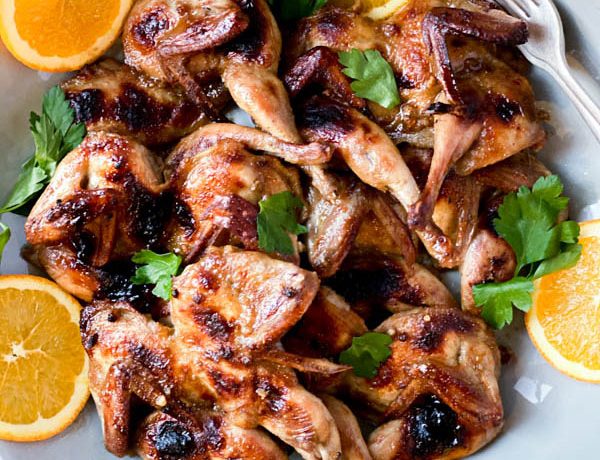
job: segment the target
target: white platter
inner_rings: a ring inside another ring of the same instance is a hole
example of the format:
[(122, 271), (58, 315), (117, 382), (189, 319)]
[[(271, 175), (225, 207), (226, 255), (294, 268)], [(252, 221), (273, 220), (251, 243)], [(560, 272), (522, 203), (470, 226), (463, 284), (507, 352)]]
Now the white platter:
[[(514, 325), (499, 336), (501, 342), (510, 346), (517, 358), (503, 368), (501, 383), (506, 415), (505, 429), (496, 441), (471, 458), (479, 460), (600, 460), (600, 386), (576, 382), (560, 374), (544, 361), (530, 343), (519, 316)], [(575, 110), (553, 81), (535, 69), (532, 74), (537, 97), (552, 114), (552, 132), (541, 159), (554, 171), (561, 175), (566, 185), (566, 192), (572, 199), (571, 213), (574, 218), (582, 220), (600, 217), (600, 147)], [(42, 95), (47, 88), (64, 77), (39, 73), (28, 69), (17, 63), (0, 44), (0, 198), (4, 197), (16, 178), (20, 165), (34, 148), (28, 129), (28, 115), (31, 110), (39, 110)], [(600, 0), (558, 0), (558, 4), (566, 26), (568, 56), (577, 76), (594, 100), (600, 103)], [(104, 451), (100, 426), (91, 402), (75, 423), (63, 433), (48, 441), (28, 444), (0, 442), (0, 460), (107, 460), (116, 458)], [(21, 217), (6, 215), (1, 219), (12, 227), (13, 235), (0, 268), (0, 273), (27, 273), (29, 268), (19, 257), (19, 248), (24, 242)]]

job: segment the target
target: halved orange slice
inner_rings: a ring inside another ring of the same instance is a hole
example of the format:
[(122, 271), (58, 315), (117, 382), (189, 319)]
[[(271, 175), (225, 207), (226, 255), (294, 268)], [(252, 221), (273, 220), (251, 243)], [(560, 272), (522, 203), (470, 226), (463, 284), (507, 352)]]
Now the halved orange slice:
[(86, 354), (81, 344), (79, 325), (80, 306), (77, 301), (52, 282), (43, 278), (27, 275), (7, 275), (0, 278), (0, 439), (14, 441), (34, 441), (46, 439), (62, 431), (73, 422), (84, 406), (89, 396), (88, 381), (88, 363)]
[(526, 316), (526, 327), (533, 342), (542, 355), (558, 370), (576, 379), (600, 384), (600, 220), (581, 223), (580, 243), (583, 247), (582, 255), (577, 265), (569, 269), (554, 273), (539, 279), (536, 283), (533, 299), (533, 306)]
[(95, 60), (105, 52), (118, 37), (133, 0), (0, 0), (0, 35), (7, 48), (22, 63), (34, 69), (52, 72), (59, 72), (75, 70)]

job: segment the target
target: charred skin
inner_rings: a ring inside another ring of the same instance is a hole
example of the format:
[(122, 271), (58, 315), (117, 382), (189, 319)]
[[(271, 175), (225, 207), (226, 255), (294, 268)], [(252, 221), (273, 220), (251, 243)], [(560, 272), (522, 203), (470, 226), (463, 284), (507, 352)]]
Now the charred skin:
[[(172, 301), (170, 306), (172, 327), (164, 326), (147, 318), (124, 303), (97, 302), (85, 308), (81, 325), (82, 339), (91, 361), (91, 386), (105, 429), (107, 447), (116, 455), (123, 455), (133, 441), (131, 406), (133, 397), (157, 411), (138, 428), (138, 450), (149, 458), (170, 447), (158, 438), (159, 424), (170, 423), (167, 429), (182, 440), (183, 458), (219, 458), (236, 453), (244, 458), (258, 458), (266, 452), (274, 452), (277, 459), (282, 455), (271, 439), (254, 430), (260, 425), (292, 446), (306, 458), (337, 459), (341, 450), (339, 435), (333, 419), (321, 401), (301, 386), (291, 368), (284, 361), (273, 362), (271, 354), (283, 334), (296, 323), (312, 303), (318, 288), (318, 277), (290, 263), (274, 260), (261, 253), (241, 251), (228, 247), (211, 249), (197, 263), (190, 265), (174, 280)], [(195, 451), (207, 456), (193, 457)], [(211, 443), (206, 438), (223, 440)]]
[(258, 126), (289, 142), (300, 142), (300, 138), (294, 126), (294, 119), (287, 94), (282, 83), (276, 76), (281, 50), (281, 38), (278, 26), (265, 0), (244, 1), (222, 0), (145, 0), (136, 3), (124, 28), (123, 39), (126, 61), (130, 65), (154, 78), (181, 85), (189, 96), (214, 120), (222, 119), (220, 112), (205, 90), (203, 81), (216, 75), (221, 77), (237, 105), (249, 113)]
[[(259, 245), (256, 224), (260, 201), (264, 198), (287, 190), (298, 197), (303, 197), (298, 172), (270, 155), (259, 156), (251, 153), (240, 143), (234, 140), (224, 140), (204, 150), (200, 149), (194, 154), (179, 156), (169, 161), (169, 187), (176, 199), (176, 210), (168, 229), (168, 247), (174, 252), (182, 255), (187, 262), (193, 261), (209, 246), (235, 245), (250, 250), (258, 250)], [(298, 249), (289, 260), (299, 262)]]
[(502, 427), (503, 411), (497, 381), (500, 368), (500, 355), (493, 336), (482, 320), (455, 309), (441, 308), (419, 308), (393, 315), (375, 330), (391, 335), (394, 340), (391, 346), (392, 356), (381, 366), (373, 379), (366, 380), (348, 373), (342, 390), (364, 407), (376, 408), (380, 425), (369, 437), (369, 450), (375, 459), (445, 459), (462, 458), (476, 451), (495, 437)]
[[(467, 175), (476, 170), (507, 158), (525, 149), (542, 147), (545, 136), (535, 114), (533, 93), (528, 83), (505, 58), (504, 47), (520, 44), (527, 40), (527, 28), (525, 23), (509, 16), (488, 2), (464, 1), (455, 8), (434, 6), (428, 2), (417, 2), (408, 11), (397, 14), (382, 22), (375, 22), (354, 12), (333, 7), (325, 7), (312, 16), (301, 20), (292, 34), (286, 57), (290, 69), (285, 77), (292, 94), (317, 86), (329, 96), (360, 107), (348, 94), (348, 83), (326, 50), (339, 51), (375, 49), (381, 52), (396, 74), (403, 103), (399, 108), (387, 112), (373, 103), (368, 103), (368, 115), (386, 128), (393, 138), (432, 147), (434, 153), (427, 181), (418, 198), (413, 201), (412, 187), (405, 184), (391, 192), (408, 208), (410, 228), (418, 234), (429, 252), (443, 268), (457, 267), (463, 254), (453, 249), (453, 241), (434, 224), (433, 213), (442, 185), (450, 170), (454, 168), (461, 175)], [(373, 178), (362, 175), (351, 166), (363, 181), (380, 188)], [(427, 139), (433, 127), (433, 143)]]
[[(84, 123), (89, 131), (105, 131), (132, 137), (144, 145), (153, 146), (171, 143), (192, 132), (197, 128), (210, 122), (210, 118), (177, 87), (165, 85), (144, 76), (126, 65), (111, 59), (106, 59), (82, 69), (75, 77), (63, 83), (61, 87), (75, 112), (76, 121)], [(223, 109), (229, 98), (220, 81), (211, 82), (205, 82), (208, 88), (207, 95), (218, 110)]]
[(152, 153), (133, 140), (119, 135), (92, 131), (79, 146), (62, 160), (51, 182), (33, 208), (25, 225), (26, 239), (31, 246), (27, 251), (30, 257), (40, 263), (45, 270), (54, 276), (63, 288), (86, 301), (90, 301), (106, 280), (102, 278), (108, 273), (104, 268), (114, 261), (129, 260), (133, 254), (146, 247), (157, 245), (161, 238), (169, 200), (162, 177), (160, 162)]

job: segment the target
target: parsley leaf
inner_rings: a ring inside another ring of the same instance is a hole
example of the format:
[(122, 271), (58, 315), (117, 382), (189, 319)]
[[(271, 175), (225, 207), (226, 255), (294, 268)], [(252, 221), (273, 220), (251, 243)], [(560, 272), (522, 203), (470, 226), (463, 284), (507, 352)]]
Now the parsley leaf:
[(344, 66), (343, 73), (356, 81), (351, 83), (351, 88), (357, 96), (373, 101), (388, 109), (396, 107), (400, 102), (400, 98), (394, 74), (390, 64), (384, 59), (379, 51), (375, 50), (367, 50), (363, 52), (356, 49), (346, 52), (338, 52), (339, 62)]
[(0, 222), (0, 262), (2, 259), (2, 254), (5, 247), (10, 238), (11, 234), (9, 227), (4, 224), (5, 223)]
[(301, 18), (310, 16), (326, 4), (328, 0), (268, 0), (268, 2), (271, 6), (275, 14), (282, 20), (287, 21), (296, 20)]
[(569, 244), (563, 251), (563, 252), (553, 257), (542, 262), (536, 270), (533, 276), (534, 279), (562, 270), (570, 268), (576, 265), (581, 255), (582, 250), (582, 246), (578, 244)]
[(361, 336), (353, 338), (351, 346), (340, 354), (340, 363), (350, 365), (353, 367), (355, 375), (361, 377), (372, 378), (376, 376), (380, 364), (386, 360), (391, 356), (390, 344), (392, 343), (392, 338), (386, 334), (374, 332), (368, 332)]
[[(39, 194), (42, 189), (47, 185), (54, 174), (57, 166), (64, 156), (80, 144), (86, 133), (85, 124), (75, 123), (75, 114), (61, 89), (57, 85), (48, 91), (43, 98), (41, 115), (31, 111), (29, 121), (30, 129), (35, 145), (35, 154), (24, 163), (16, 182), (0, 210), (0, 214), (8, 212), (21, 212), (27, 209), (25, 205)], [(0, 237), (0, 257), (4, 247), (10, 236), (10, 232), (2, 226)]]
[(181, 257), (172, 253), (162, 254), (158, 254), (150, 250), (142, 250), (134, 255), (131, 260), (137, 264), (145, 264), (137, 269), (135, 275), (131, 278), (131, 282), (136, 285), (143, 284), (156, 284), (151, 293), (165, 300), (170, 300), (172, 293), (172, 277), (178, 275), (180, 266), (182, 261)]
[(533, 289), (533, 279), (574, 266), (581, 256), (581, 245), (577, 244), (579, 235), (579, 223), (572, 221), (559, 222), (560, 213), (567, 208), (569, 200), (562, 195), (564, 187), (557, 175), (539, 178), (532, 188), (521, 187), (517, 192), (507, 195), (498, 211), (498, 218), (494, 220), (494, 226), (499, 235), (510, 244), (516, 255), (517, 265), (514, 278), (506, 282), (481, 284), (473, 287), (473, 293), (476, 304), (482, 308), (482, 315), (492, 327), (501, 328), (513, 319), (512, 305), (526, 312), (531, 306), (531, 293)]
[(291, 256), (294, 252), (294, 247), (289, 234), (299, 235), (308, 232), (305, 226), (298, 224), (296, 215), (298, 210), (302, 209), (303, 205), (301, 200), (288, 191), (284, 191), (273, 195), (259, 202), (260, 211), (257, 217), (257, 229), (260, 249), (270, 253), (275, 252)]
[(526, 312), (530, 309), (532, 304), (531, 293), (534, 288), (533, 283), (530, 279), (522, 277), (516, 277), (506, 282), (481, 284), (473, 286), (473, 293), (475, 301), (477, 305), (483, 305), (482, 312), (482, 316), (486, 322), (496, 329), (500, 329), (506, 325), (511, 323), (513, 318), (513, 305), (522, 311)]
[(35, 153), (23, 166), (18, 178), (4, 205), (0, 209), (0, 213), (4, 213), (17, 210), (23, 206), (47, 185), (54, 173), (58, 164), (65, 155), (80, 144), (86, 134), (85, 125), (80, 123), (75, 123), (75, 113), (67, 101), (63, 92), (59, 87), (55, 86), (46, 93), (43, 100), (41, 116), (32, 112), (29, 119), (31, 132), (35, 143)]

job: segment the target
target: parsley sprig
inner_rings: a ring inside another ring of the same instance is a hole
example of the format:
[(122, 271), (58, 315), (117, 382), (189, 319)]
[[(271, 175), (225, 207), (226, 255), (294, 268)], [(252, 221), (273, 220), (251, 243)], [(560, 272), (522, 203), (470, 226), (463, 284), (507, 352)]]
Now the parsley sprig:
[(86, 133), (85, 124), (75, 123), (75, 113), (67, 101), (63, 92), (59, 87), (55, 86), (46, 93), (43, 99), (41, 115), (31, 111), (30, 118), (30, 130), (34, 139), (35, 147), (35, 154), (25, 162), (21, 172), (8, 198), (0, 210), (0, 213), (15, 211), (22, 207), (33, 198), (48, 184), (62, 158), (81, 143)]
[(295, 20), (313, 15), (318, 10), (327, 4), (327, 0), (268, 0), (268, 2), (271, 6), (273, 11), (281, 20), (288, 21)]
[(286, 255), (290, 255), (294, 254), (294, 246), (289, 234), (299, 235), (307, 232), (307, 228), (297, 222), (297, 212), (302, 209), (303, 205), (302, 201), (297, 197), (287, 190), (270, 196), (259, 202), (260, 211), (257, 217), (257, 226), (259, 245), (261, 250), (271, 253), (276, 252)]
[(10, 238), (11, 234), (9, 227), (4, 224), (5, 223), (0, 222), (0, 262), (2, 259), (2, 254), (5, 247)]
[(148, 284), (154, 284), (155, 286), (152, 291), (154, 295), (168, 301), (172, 296), (172, 278), (179, 274), (182, 260), (181, 257), (172, 253), (158, 254), (150, 250), (142, 250), (134, 255), (131, 260), (135, 263), (140, 265), (131, 279), (132, 283), (137, 285)]
[(352, 366), (355, 374), (360, 377), (372, 378), (376, 376), (380, 365), (391, 356), (390, 346), (392, 342), (392, 338), (387, 334), (375, 332), (368, 332), (361, 336), (353, 338), (351, 346), (340, 354), (340, 363)]
[[(41, 115), (34, 112), (30, 114), (30, 129), (35, 145), (35, 153), (23, 164), (21, 172), (6, 201), (0, 209), (0, 214), (10, 212), (21, 212), (26, 209), (25, 205), (38, 195), (49, 182), (54, 174), (58, 164), (66, 154), (79, 145), (85, 136), (86, 132), (85, 125), (75, 122), (75, 113), (66, 99), (62, 90), (57, 86), (52, 88), (44, 95)], [(0, 256), (10, 236), (10, 231), (4, 224), (0, 224)]]
[(492, 326), (499, 329), (512, 322), (513, 316), (513, 306), (525, 312), (531, 308), (532, 304), (533, 281), (542, 276), (574, 266), (581, 256), (581, 247), (578, 243), (579, 225), (573, 221), (558, 222), (561, 212), (567, 208), (569, 199), (562, 195), (564, 187), (557, 175), (540, 178), (531, 189), (522, 186), (517, 192), (507, 195), (498, 211), (499, 217), (494, 220), (494, 226), (499, 235), (509, 243), (515, 252), (517, 263), (514, 278), (506, 282), (480, 284), (473, 287), (473, 293), (476, 304), (482, 308), (482, 316)]
[(361, 51), (356, 48), (348, 52), (338, 52), (339, 62), (344, 66), (343, 73), (356, 81), (351, 82), (351, 88), (357, 96), (375, 102), (388, 109), (396, 107), (400, 102), (400, 98), (393, 70), (388, 62), (384, 59), (379, 51), (375, 50), (371, 50)]

